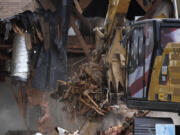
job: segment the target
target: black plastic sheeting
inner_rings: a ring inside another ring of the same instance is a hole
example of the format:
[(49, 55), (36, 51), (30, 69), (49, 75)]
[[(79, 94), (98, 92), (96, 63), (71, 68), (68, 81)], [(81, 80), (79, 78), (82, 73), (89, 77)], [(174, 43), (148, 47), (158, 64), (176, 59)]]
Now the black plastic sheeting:
[[(44, 11), (46, 16), (48, 12), (48, 17), (44, 16), (44, 20), (48, 22), (49, 24), (50, 39), (51, 45), (50, 43), (50, 48), (47, 50), (44, 49), (44, 46), (42, 46), (37, 62), (35, 69), (35, 73), (33, 78), (32, 81), (32, 86), (37, 89), (42, 90), (49, 90), (56, 89), (57, 87), (57, 80), (60, 80), (67, 81), (67, 55), (66, 48), (68, 32), (69, 21), (72, 3), (74, 1), (70, 0), (62, 0), (61, 6), (59, 8), (56, 3), (55, 0), (52, 0), (55, 2), (53, 2), (55, 6), (57, 9), (55, 13), (51, 13), (50, 11)], [(61, 38), (58, 37), (58, 26), (60, 20), (61, 22)]]

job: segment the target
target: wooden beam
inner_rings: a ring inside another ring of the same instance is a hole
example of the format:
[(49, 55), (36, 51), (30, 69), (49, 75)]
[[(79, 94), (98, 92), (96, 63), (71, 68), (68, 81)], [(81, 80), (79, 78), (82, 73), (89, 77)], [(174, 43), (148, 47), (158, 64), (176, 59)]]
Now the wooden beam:
[(81, 15), (83, 12), (83, 11), (80, 6), (78, 1), (76, 0), (74, 0), (74, 1), (76, 8)]
[(137, 2), (144, 10), (146, 12), (152, 7), (152, 3), (150, 2), (146, 3), (148, 4), (144, 6), (143, 1), (144, 0), (136, 0)]
[(82, 9), (83, 9), (87, 8), (92, 1), (93, 0), (79, 0), (79, 4)]
[[(71, 45), (67, 45), (67, 48), (70, 49), (81, 49), (83, 48), (78, 45), (80, 44), (75, 44)], [(96, 48), (95, 47), (95, 45), (93, 44), (87, 44), (87, 48), (92, 49)]]
[(90, 58), (90, 51), (88, 47), (88, 46), (83, 38), (82, 34), (81, 33), (75, 23), (75, 19), (72, 15), (70, 18), (70, 24), (74, 30), (76, 34), (76, 36), (78, 39), (80, 44), (84, 51), (84, 52), (90, 61), (91, 56)]
[[(84, 53), (84, 52), (82, 48), (79, 44), (75, 44), (73, 45), (67, 45), (67, 50), (68, 52), (77, 53)], [(95, 48), (95, 45), (93, 44), (87, 44), (88, 49), (92, 50), (93, 49)]]
[(87, 19), (81, 14), (78, 12), (76, 8), (73, 8), (72, 11), (76, 18), (80, 20), (83, 24), (87, 26), (90, 31), (92, 31), (91, 25)]
[(0, 49), (11, 49), (12, 47), (12, 45), (8, 44), (0, 44)]

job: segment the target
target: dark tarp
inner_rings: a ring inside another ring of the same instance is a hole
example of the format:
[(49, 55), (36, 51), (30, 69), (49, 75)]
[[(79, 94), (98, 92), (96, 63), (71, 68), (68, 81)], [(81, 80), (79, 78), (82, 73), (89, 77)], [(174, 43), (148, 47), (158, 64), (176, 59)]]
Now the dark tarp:
[[(56, 12), (53, 13), (49, 11), (44, 11), (43, 18), (44, 16), (44, 21), (46, 21), (49, 23), (50, 47), (48, 50), (45, 50), (44, 46), (41, 48), (40, 55), (39, 55), (35, 69), (34, 76), (32, 82), (32, 86), (37, 89), (44, 90), (49, 90), (57, 88), (57, 80), (60, 80), (67, 81), (67, 57), (66, 48), (68, 32), (69, 19), (71, 6), (72, 4), (72, 0), (62, 0), (61, 6), (59, 7), (60, 8), (56, 7), (57, 8)], [(60, 20), (61, 22), (61, 38), (58, 37), (58, 26)], [(61, 9), (60, 11), (58, 10)]]

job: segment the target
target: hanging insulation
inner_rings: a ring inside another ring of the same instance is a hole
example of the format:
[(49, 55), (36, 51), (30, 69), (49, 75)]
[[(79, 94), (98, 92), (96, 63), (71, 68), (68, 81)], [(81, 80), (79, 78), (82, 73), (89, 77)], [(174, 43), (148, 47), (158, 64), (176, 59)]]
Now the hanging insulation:
[(28, 78), (29, 70), (29, 60), (27, 48), (26, 49), (25, 37), (24, 35), (16, 34), (14, 38), (13, 45), (12, 61), (11, 70), (11, 75), (15, 80), (20, 81), (26, 82)]

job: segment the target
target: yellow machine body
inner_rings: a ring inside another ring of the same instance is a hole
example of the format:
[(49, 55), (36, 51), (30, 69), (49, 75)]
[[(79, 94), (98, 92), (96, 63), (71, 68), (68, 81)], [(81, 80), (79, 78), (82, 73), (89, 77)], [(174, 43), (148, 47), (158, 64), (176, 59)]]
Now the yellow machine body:
[[(176, 102), (180, 102), (180, 43), (168, 43), (168, 44), (164, 50), (162, 56), (158, 56), (156, 57), (153, 69), (148, 96), (148, 100), (153, 101), (157, 101), (155, 100), (161, 101)], [(166, 84), (164, 85), (159, 84), (160, 74), (165, 75), (169, 76), (168, 77)], [(166, 56), (167, 58), (168, 56), (168, 66), (163, 68), (163, 62)]]
[[(113, 30), (113, 26), (116, 22), (115, 18), (117, 14), (123, 15), (126, 15), (128, 11), (129, 3), (130, 5), (130, 0), (109, 0), (109, 5), (106, 17), (105, 24), (105, 35), (108, 36), (109, 36), (110, 32)], [(124, 20), (124, 16), (122, 17)]]
[[(128, 77), (129, 73), (126, 73), (128, 69), (129, 55), (127, 51), (127, 43), (123, 44), (123, 30), (129, 34), (126, 38), (130, 35), (129, 33), (133, 30), (131, 26), (129, 27), (125, 26), (125, 18), (132, 0), (109, 0), (109, 5), (105, 21), (103, 28), (96, 28), (96, 34), (98, 41), (97, 47), (97, 51), (102, 50), (109, 50), (101, 55), (104, 63), (109, 66), (108, 67), (107, 75), (108, 85), (111, 93), (120, 93), (125, 91), (128, 98), (133, 98), (132, 103), (136, 103), (134, 101), (142, 100), (146, 101), (169, 102), (180, 102), (180, 58), (180, 52), (176, 51), (180, 49), (180, 43), (174, 43), (169, 42), (163, 50), (163, 52), (161, 55), (153, 57), (154, 59), (153, 64), (151, 63), (154, 66), (149, 67), (151, 71), (148, 77), (146, 86), (142, 88), (147, 90), (146, 91), (141, 98), (137, 98), (132, 95), (128, 85)], [(153, 3), (149, 2), (146, 7), (143, 4), (143, 0), (136, 0), (140, 6), (145, 12), (145, 17), (150, 16), (150, 18), (156, 18), (155, 21), (162, 20), (159, 18), (165, 18), (170, 17), (172, 9), (172, 3), (161, 1), (157, 8), (153, 8), (158, 2)], [(168, 75), (168, 81), (164, 84), (159, 84), (160, 73), (164, 75)], [(169, 63), (167, 69), (162, 73), (162, 70), (164, 59), (168, 56)], [(161, 9), (161, 5), (165, 5), (162, 11)], [(153, 31), (156, 37), (157, 31)], [(146, 20), (142, 23), (146, 24)], [(133, 80), (135, 82), (138, 77)], [(140, 106), (144, 106), (140, 102)], [(111, 92), (111, 87), (114, 89)], [(146, 78), (146, 75), (143, 76)], [(153, 11), (151, 12), (151, 8)], [(136, 106), (135, 104), (132, 106)], [(148, 109), (154, 109), (153, 108)]]
[(129, 44), (127, 44), (127, 64), (126, 73), (127, 75), (126, 80), (127, 82), (126, 87), (127, 103), (129, 107), (143, 109), (164, 111), (179, 112), (180, 110), (180, 38), (179, 40), (180, 32), (180, 19), (151, 19), (149, 20), (139, 21), (132, 25), (131, 30), (132, 30), (130, 35)]

